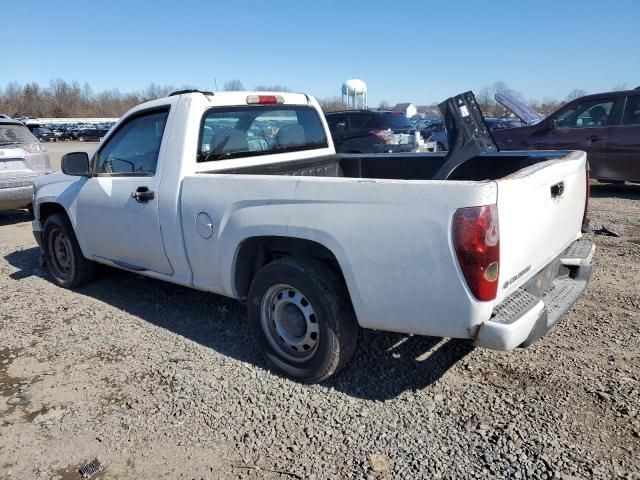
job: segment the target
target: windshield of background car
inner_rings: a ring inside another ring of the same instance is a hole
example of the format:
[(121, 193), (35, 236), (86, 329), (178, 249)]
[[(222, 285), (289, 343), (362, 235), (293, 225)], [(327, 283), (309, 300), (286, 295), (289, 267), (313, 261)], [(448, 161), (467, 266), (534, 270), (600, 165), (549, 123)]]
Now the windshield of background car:
[(305, 106), (270, 105), (264, 106), (210, 108), (205, 114), (201, 126), (198, 158), (199, 162), (227, 159), (237, 157), (244, 157), (323, 148), (328, 147), (327, 137), (322, 123), (318, 114), (314, 108)]
[(25, 144), (38, 143), (38, 141), (35, 137), (25, 126), (10, 124), (0, 124), (0, 145), (21, 144)]
[(414, 125), (410, 121), (403, 113), (398, 113), (394, 112), (392, 113), (387, 113), (374, 115), (370, 124), (370, 128), (391, 129), (415, 129)]

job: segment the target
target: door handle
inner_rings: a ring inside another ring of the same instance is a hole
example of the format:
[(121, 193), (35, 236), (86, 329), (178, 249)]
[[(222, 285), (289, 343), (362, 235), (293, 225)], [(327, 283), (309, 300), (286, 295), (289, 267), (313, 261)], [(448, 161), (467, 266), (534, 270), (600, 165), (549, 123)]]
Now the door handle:
[(602, 137), (596, 134), (593, 134), (586, 138), (590, 141), (593, 142), (604, 140), (604, 137)]
[(149, 190), (149, 188), (145, 186), (139, 186), (131, 195), (137, 202), (142, 203), (146, 203), (151, 200), (155, 198), (155, 195), (153, 191)]

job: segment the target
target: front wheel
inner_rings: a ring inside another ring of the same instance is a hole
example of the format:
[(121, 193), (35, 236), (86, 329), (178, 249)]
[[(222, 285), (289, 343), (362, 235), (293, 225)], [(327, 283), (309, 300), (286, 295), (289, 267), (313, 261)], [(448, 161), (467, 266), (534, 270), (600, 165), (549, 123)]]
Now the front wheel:
[(358, 333), (358, 325), (343, 281), (327, 266), (314, 260), (293, 257), (281, 259), (268, 264), (257, 273), (250, 287), (248, 307), (249, 325), (259, 350), (270, 364), (297, 380), (309, 383), (319, 382), (328, 378), (344, 367), (354, 352)]
[(65, 288), (74, 288), (87, 283), (93, 278), (95, 271), (95, 264), (83, 256), (71, 224), (65, 214), (57, 213), (48, 217), (43, 227), (43, 245), (47, 267), (56, 284)]

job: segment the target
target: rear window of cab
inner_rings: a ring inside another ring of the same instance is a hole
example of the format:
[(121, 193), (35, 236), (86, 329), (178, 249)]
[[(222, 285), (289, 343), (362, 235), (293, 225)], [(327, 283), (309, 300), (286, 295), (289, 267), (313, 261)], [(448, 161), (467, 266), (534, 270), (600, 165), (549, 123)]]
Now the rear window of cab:
[(197, 162), (202, 162), (244, 157), (308, 150), (329, 147), (324, 127), (318, 114), (314, 108), (306, 106), (278, 105), (260, 105), (258, 106), (224, 107), (215, 107), (205, 112), (201, 126)]

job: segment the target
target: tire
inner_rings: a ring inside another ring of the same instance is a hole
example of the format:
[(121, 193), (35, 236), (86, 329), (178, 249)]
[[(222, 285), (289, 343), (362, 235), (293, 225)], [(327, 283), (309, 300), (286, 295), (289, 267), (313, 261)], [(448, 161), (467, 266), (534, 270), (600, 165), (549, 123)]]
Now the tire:
[(312, 259), (289, 257), (268, 264), (258, 271), (250, 286), (248, 302), (248, 317), (251, 333), (259, 350), (270, 365), (299, 381), (307, 383), (316, 383), (331, 377), (346, 365), (355, 350), (359, 328), (344, 283), (329, 267)]
[(436, 151), (445, 151), (445, 148), (443, 144), (439, 142), (437, 142), (436, 149)]
[(27, 209), (29, 214), (32, 219), (34, 218), (34, 215), (33, 204), (29, 204), (26, 208)]
[(62, 287), (71, 289), (88, 283), (93, 277), (95, 273), (95, 264), (83, 256), (70, 222), (67, 216), (61, 213), (55, 213), (48, 217), (43, 227), (43, 246), (47, 268), (55, 283)]

